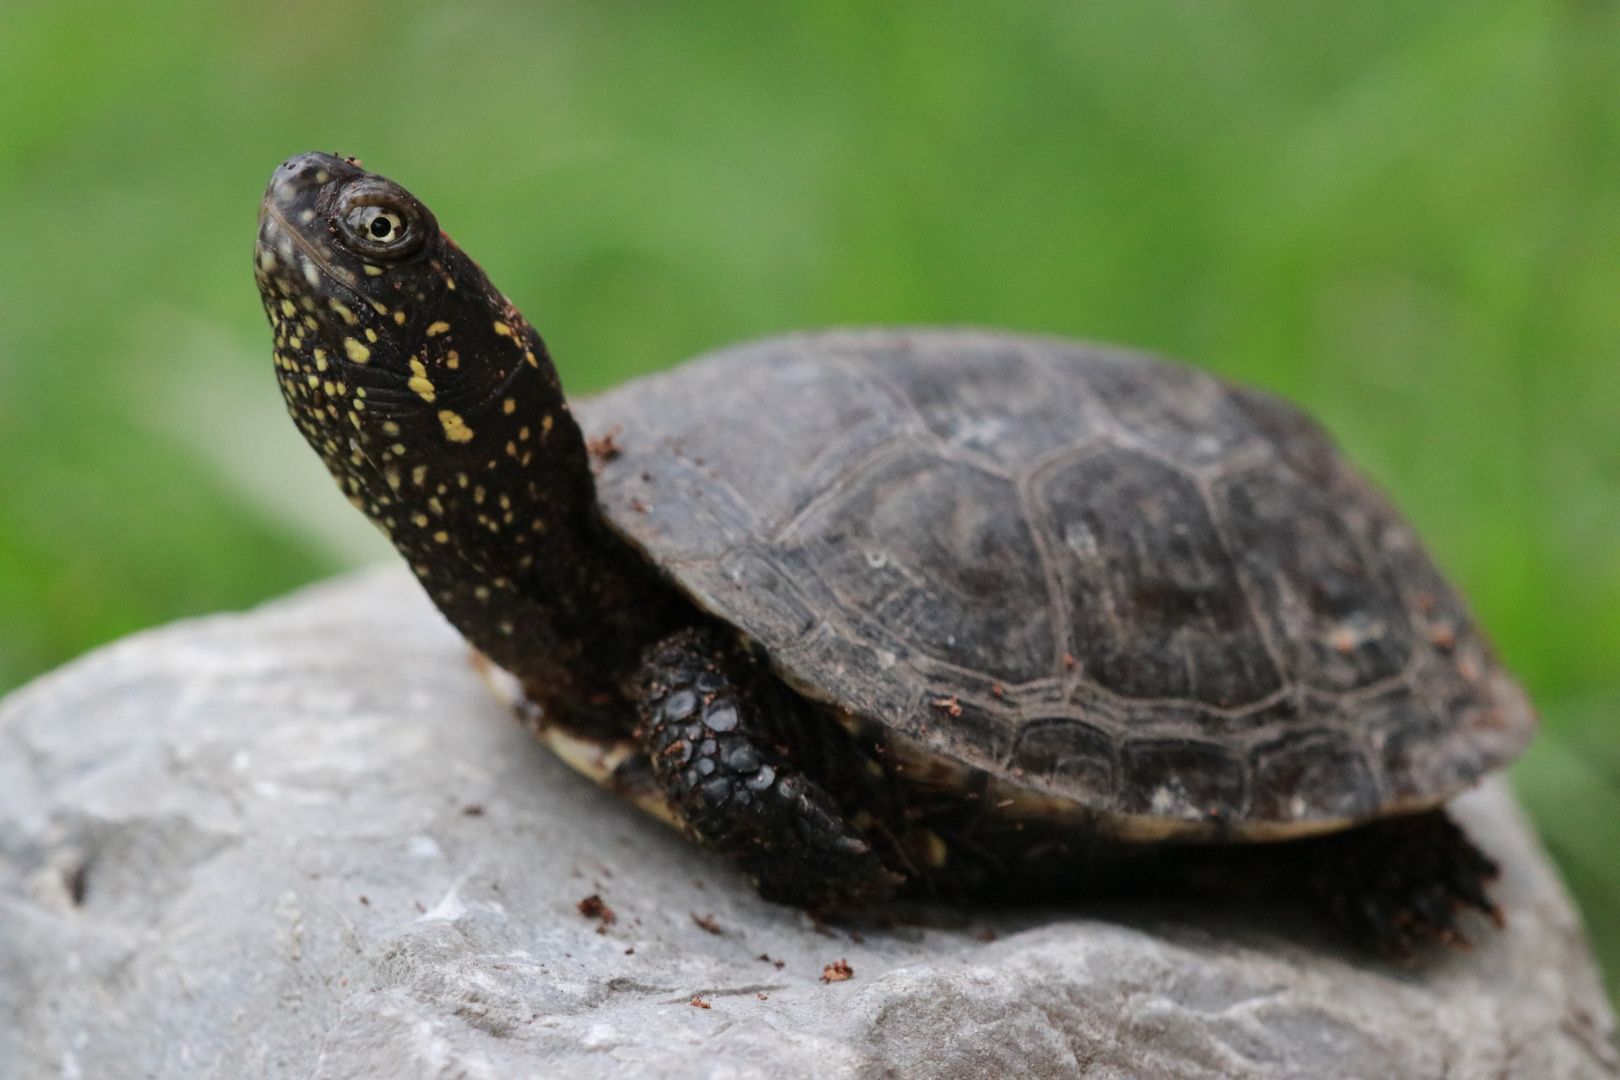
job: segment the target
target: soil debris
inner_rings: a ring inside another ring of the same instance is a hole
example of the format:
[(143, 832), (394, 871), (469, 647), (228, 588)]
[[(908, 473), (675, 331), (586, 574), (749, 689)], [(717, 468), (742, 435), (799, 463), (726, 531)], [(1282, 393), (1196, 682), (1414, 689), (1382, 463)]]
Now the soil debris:
[(824, 966), (824, 970), (820, 981), (827, 983), (847, 981), (853, 977), (854, 971), (845, 959), (840, 959), (832, 963)]

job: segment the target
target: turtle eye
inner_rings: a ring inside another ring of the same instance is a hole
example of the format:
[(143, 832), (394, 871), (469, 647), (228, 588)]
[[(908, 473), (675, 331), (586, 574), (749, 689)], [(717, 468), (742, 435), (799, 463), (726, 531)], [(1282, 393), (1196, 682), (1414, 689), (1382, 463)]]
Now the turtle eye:
[(388, 243), (403, 235), (404, 225), (398, 215), (382, 210), (376, 210), (364, 226), (371, 239), (378, 243)]
[(382, 249), (402, 246), (410, 231), (406, 221), (400, 214), (386, 207), (373, 205), (363, 205), (352, 208), (347, 216), (346, 223), (351, 234), (361, 239), (371, 248)]
[(419, 249), (429, 230), (422, 224), (427, 217), (409, 196), (380, 178), (367, 177), (357, 182), (341, 195), (333, 216), (348, 247), (363, 256), (390, 259), (404, 258)]

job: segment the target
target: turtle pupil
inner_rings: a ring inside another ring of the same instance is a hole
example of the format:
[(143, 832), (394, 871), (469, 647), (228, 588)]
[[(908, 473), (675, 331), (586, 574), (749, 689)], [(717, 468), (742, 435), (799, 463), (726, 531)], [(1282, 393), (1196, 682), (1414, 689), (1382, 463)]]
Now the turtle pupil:
[(370, 230), (373, 236), (379, 239), (385, 238), (392, 233), (393, 229), (391, 221), (386, 216), (378, 216), (371, 221)]

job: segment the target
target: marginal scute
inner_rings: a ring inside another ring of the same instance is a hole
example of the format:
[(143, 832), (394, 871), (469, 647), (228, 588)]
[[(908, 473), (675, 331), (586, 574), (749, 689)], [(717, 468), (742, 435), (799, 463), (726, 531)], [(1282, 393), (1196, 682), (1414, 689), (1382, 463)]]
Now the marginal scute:
[(1377, 778), (1351, 731), (1318, 728), (1312, 731), (1290, 733), (1257, 748), (1252, 757), (1255, 817), (1265, 821), (1358, 820), (1373, 814), (1381, 800)]
[(1060, 717), (1031, 720), (1021, 730), (1011, 758), (1012, 767), (1022, 769), (1030, 779), (1066, 790), (1087, 792), (1093, 805), (1104, 806), (1111, 804), (1116, 792), (1116, 755), (1114, 741), (1107, 732), (1077, 719)]
[(1129, 741), (1121, 750), (1122, 779), (1118, 804), (1124, 813), (1179, 820), (1220, 822), (1228, 817), (1239, 816), (1244, 806), (1246, 771), (1242, 762), (1228, 750), (1206, 741), (1186, 739)]

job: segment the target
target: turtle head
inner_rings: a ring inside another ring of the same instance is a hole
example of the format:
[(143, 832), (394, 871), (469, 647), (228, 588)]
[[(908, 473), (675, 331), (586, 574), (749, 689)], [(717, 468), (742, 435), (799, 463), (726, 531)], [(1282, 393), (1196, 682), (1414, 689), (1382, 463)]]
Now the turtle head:
[(331, 440), (343, 448), (360, 431), (394, 435), (384, 425), (423, 429), (418, 436), (469, 444), (477, 432), (472, 417), (502, 407), (502, 396), (529, 371), (556, 385), (540, 339), (476, 264), (441, 231), (432, 212), (400, 185), (363, 169), (356, 160), (312, 152), (288, 160), (275, 170), (261, 204), (255, 267), (259, 289), (275, 333), (275, 356), (283, 391), (296, 420), (319, 451)]
[[(293, 418), (350, 498), (403, 548), (422, 505), (443, 485), (493, 491), (556, 481), (536, 474), (549, 468), (589, 476), (583, 453), (557, 428), (568, 412), (557, 377), (538, 335), (474, 262), (442, 232), (432, 211), (398, 184), (365, 170), (353, 159), (311, 152), (289, 159), (275, 170), (261, 204), (255, 266), (257, 284), (274, 333), (274, 358), (281, 389)], [(448, 489), (432, 505), (448, 504)], [(429, 535), (443, 532), (435, 521)]]
[[(313, 152), (289, 159), (276, 169), (261, 204), (255, 266), (258, 287), (273, 329), (277, 377), (292, 417), (350, 500), (385, 532), (446, 609), (513, 587), (541, 560), (540, 543), (569, 518), (596, 512), (586, 449), (540, 337), (475, 263), (444, 235), (431, 211), (402, 187), (348, 159)], [(478, 619), (456, 619), (466, 632)]]

